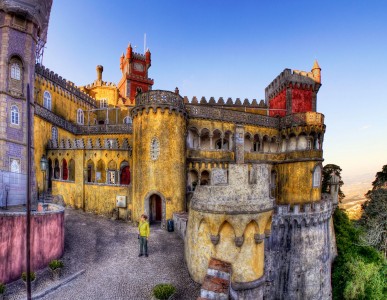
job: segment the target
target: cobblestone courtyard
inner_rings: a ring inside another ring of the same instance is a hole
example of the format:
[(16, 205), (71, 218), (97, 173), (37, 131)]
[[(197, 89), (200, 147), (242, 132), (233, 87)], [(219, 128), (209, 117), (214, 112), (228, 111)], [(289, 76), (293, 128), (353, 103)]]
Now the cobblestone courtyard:
[[(103, 299), (131, 299), (138, 300), (151, 298), (151, 290), (157, 283), (171, 283), (177, 287), (177, 294), (175, 299), (196, 299), (200, 293), (200, 285), (191, 280), (184, 262), (183, 241), (176, 233), (169, 233), (155, 226), (151, 226), (151, 235), (149, 241), (149, 257), (138, 257), (138, 250), (137, 229), (123, 222), (110, 220), (102, 217), (76, 210), (66, 209), (65, 216), (65, 253), (62, 259), (65, 265), (65, 269), (62, 277), (66, 277), (84, 269), (85, 273), (41, 299), (50, 300)], [(36, 293), (54, 284), (49, 278), (47, 270), (38, 275)], [(25, 293), (20, 282), (11, 287), (14, 291), (7, 299), (25, 299)]]

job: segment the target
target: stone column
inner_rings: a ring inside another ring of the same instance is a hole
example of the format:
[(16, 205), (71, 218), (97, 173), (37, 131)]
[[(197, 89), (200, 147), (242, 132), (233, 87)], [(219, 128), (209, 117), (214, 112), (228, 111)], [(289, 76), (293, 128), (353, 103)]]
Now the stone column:
[(214, 149), (213, 144), (213, 139), (212, 141), (213, 135), (214, 134), (211, 134), (209, 135), (210, 139), (210, 148), (211, 150)]
[(235, 131), (235, 151), (236, 163), (239, 164), (243, 164), (244, 162), (244, 129), (242, 125), (237, 125)]

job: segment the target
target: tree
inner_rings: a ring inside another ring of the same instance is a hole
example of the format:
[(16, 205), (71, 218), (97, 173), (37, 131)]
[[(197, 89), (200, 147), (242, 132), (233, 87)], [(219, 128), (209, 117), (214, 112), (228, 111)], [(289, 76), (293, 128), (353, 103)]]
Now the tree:
[(362, 235), (362, 239), (365, 243), (374, 247), (383, 253), (385, 258), (387, 258), (387, 189), (381, 188), (367, 192), (366, 196), (368, 200), (362, 205), (363, 209), (362, 218), (361, 216), (360, 223), (366, 232)]
[(322, 192), (325, 193), (329, 193), (330, 191), (330, 186), (329, 182), (331, 178), (331, 174), (333, 173), (339, 177), (340, 178), (339, 185), (339, 190), (338, 195), (340, 203), (345, 197), (345, 194), (342, 192), (341, 187), (344, 183), (341, 178), (341, 173), (342, 169), (337, 165), (333, 164), (328, 164), (323, 167), (322, 176), (323, 177), (322, 182)]
[(387, 187), (387, 165), (384, 165), (381, 172), (377, 172), (376, 175), (376, 179), (372, 182), (373, 190), (379, 189), (380, 188)]

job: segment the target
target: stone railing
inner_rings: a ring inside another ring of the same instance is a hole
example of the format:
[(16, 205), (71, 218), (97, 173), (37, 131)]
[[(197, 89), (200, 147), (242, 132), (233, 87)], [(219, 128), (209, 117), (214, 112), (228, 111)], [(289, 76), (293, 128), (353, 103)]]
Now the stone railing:
[(113, 134), (132, 133), (132, 124), (107, 124), (103, 125), (89, 125), (79, 126), (79, 129), (78, 134)]
[(63, 129), (73, 134), (77, 134), (79, 130), (78, 126), (57, 115), (51, 111), (43, 107), (36, 103), (35, 104), (35, 114), (40, 117), (54, 125)]
[(274, 128), (278, 128), (279, 124), (278, 118), (275, 118), (267, 116), (237, 111), (207, 106), (195, 105), (190, 104), (186, 104), (187, 110), (190, 118), (198, 118), (216, 120), (231, 122), (242, 124), (248, 124), (261, 126)]
[(280, 119), (280, 127), (281, 129), (294, 126), (311, 125), (323, 125), (324, 123), (324, 115), (320, 113), (314, 112), (305, 112), (303, 113), (297, 113), (285, 116)]
[(156, 109), (159, 108), (163, 110), (168, 109), (171, 111), (174, 110), (186, 116), (186, 111), (183, 99), (181, 96), (173, 92), (161, 90), (153, 90), (143, 93), (139, 94), (136, 98), (136, 106), (131, 110), (132, 117), (136, 116), (138, 112), (142, 111), (144, 108), (148, 113), (150, 108)]
[(40, 117), (54, 125), (63, 129), (75, 135), (105, 134), (119, 134), (132, 133), (132, 124), (114, 124), (92, 125), (81, 125), (75, 124), (57, 115), (51, 111), (43, 107), (36, 103), (35, 106), (35, 114)]

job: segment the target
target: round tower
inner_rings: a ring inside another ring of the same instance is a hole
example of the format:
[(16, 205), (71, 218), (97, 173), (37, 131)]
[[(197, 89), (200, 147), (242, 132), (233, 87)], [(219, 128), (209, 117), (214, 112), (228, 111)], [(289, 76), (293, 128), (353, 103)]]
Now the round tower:
[(185, 108), (183, 99), (179, 94), (167, 91), (155, 90), (140, 94), (136, 98), (136, 105), (131, 112), (133, 120), (133, 188), (132, 200), (133, 206), (133, 220), (138, 221), (142, 213), (147, 213), (151, 222), (160, 222), (164, 229), (167, 220), (172, 218), (173, 212), (184, 210), (185, 204), (186, 181), (185, 164), (185, 154), (186, 118), (187, 114)]

